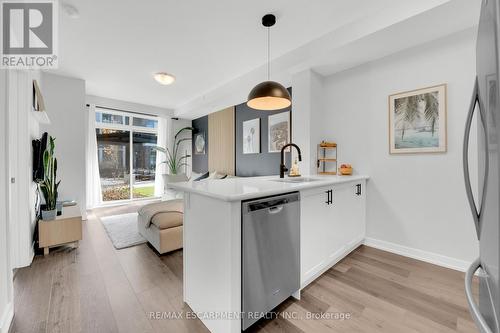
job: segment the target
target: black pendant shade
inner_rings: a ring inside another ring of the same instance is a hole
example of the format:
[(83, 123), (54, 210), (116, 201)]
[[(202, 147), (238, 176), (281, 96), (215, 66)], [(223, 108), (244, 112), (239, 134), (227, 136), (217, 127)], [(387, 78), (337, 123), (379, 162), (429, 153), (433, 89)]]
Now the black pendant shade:
[(259, 110), (277, 110), (285, 108), (291, 106), (291, 98), (286, 88), (279, 83), (274, 81), (265, 81), (260, 83), (253, 88), (248, 96), (247, 105), (251, 108)]
[(267, 14), (262, 19), (262, 25), (268, 29), (268, 67), (267, 71), (268, 81), (261, 82), (253, 88), (248, 96), (247, 103), (250, 108), (269, 111), (282, 109), (291, 106), (291, 99), (290, 95), (285, 87), (279, 83), (270, 80), (270, 32), (269, 28), (274, 25), (276, 21), (276, 17), (271, 14)]

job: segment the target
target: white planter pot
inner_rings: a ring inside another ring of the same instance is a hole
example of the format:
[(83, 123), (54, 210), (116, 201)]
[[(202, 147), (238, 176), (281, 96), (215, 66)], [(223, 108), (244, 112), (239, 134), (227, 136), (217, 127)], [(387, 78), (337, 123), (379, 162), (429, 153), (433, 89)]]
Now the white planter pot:
[(169, 183), (173, 183), (180, 182), (188, 181), (188, 177), (183, 173), (179, 174), (172, 175), (168, 174), (163, 174), (164, 180), (165, 185)]
[(55, 220), (56, 218), (57, 213), (57, 209), (53, 209), (55, 210), (48, 210), (50, 211), (44, 210), (41, 211), (42, 219), (45, 220)]

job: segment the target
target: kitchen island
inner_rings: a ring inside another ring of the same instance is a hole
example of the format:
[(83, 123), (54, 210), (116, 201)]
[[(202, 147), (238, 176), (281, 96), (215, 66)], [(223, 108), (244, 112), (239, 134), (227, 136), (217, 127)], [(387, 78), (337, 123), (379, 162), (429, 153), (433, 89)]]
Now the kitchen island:
[(183, 261), (184, 300), (211, 332), (241, 332), (242, 290), (242, 203), (248, 200), (295, 192), (300, 193), (300, 273), (300, 288), (293, 296), (299, 298), (301, 289), (311, 282), (362, 243), (365, 236), (365, 218), (366, 184), (367, 176), (356, 175), (352, 176), (319, 176), (281, 179), (276, 176), (265, 177), (232, 178), (221, 180), (209, 179), (198, 182), (191, 182), (168, 184), (171, 188), (184, 193)]

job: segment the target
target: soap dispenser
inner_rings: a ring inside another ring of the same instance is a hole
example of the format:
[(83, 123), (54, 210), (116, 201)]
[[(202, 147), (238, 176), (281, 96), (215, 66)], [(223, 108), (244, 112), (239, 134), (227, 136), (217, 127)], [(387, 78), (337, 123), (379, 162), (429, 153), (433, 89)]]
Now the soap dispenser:
[(292, 177), (299, 177), (300, 175), (299, 167), (298, 166), (298, 161), (296, 157), (295, 160), (290, 170), (289, 176)]

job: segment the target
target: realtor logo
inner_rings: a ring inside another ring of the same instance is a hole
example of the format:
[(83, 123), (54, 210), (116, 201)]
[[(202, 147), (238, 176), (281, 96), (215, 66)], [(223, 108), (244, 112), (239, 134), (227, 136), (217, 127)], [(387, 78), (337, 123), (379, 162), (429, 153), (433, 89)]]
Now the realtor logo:
[(2, 22), (1, 27), (2, 31), (1, 35), (2, 41), (1, 63), (0, 68), (13, 68), (18, 69), (35, 68), (44, 69), (57, 67), (57, 57), (56, 53), (57, 47), (57, 4), (56, 0), (34, 1), (10, 0), (0, 0)]

